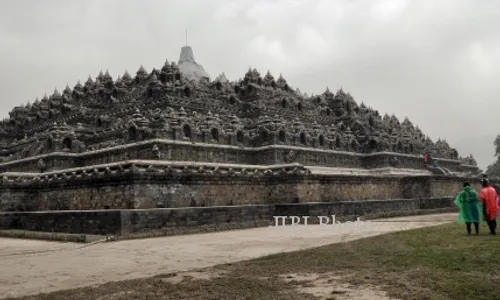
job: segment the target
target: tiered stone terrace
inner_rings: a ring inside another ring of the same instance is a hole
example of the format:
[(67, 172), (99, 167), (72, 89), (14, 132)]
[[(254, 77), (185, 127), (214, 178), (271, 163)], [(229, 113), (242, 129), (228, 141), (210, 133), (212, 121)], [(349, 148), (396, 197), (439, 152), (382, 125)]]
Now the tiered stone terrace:
[[(334, 94), (327, 88), (322, 95), (308, 96), (290, 87), (282, 75), (275, 79), (269, 71), (262, 77), (257, 70), (250, 70), (237, 82), (204, 79), (196, 81), (185, 79), (176, 64), (167, 62), (162, 67), (148, 72), (141, 66), (133, 78), (128, 72), (114, 80), (107, 71), (63, 91), (54, 93), (32, 103), (14, 108), (0, 126), (0, 193), (1, 197), (0, 210), (9, 211), (8, 221), (18, 211), (125, 209), (156, 209), (297, 203), (439, 198), (451, 196), (460, 188), (460, 182), (466, 178), (474, 180), (479, 171), (473, 157), (462, 158), (444, 139), (434, 142), (406, 118), (401, 123), (396, 116), (382, 115), (376, 110), (356, 102), (352, 96), (340, 89)], [(428, 154), (438, 160), (439, 168), (426, 168), (423, 163), (422, 154)], [(2, 227), (13, 227), (12, 222), (5, 221)]]

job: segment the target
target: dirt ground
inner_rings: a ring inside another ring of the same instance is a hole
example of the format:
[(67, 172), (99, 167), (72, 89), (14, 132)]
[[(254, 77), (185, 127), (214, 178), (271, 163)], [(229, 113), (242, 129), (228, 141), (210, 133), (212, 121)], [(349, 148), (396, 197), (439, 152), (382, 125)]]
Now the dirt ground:
[(15, 297), (53, 291), (101, 284), (106, 282), (147, 277), (166, 273), (186, 271), (227, 263), (250, 259), (275, 253), (293, 251), (353, 240), (395, 231), (405, 230), (443, 224), (454, 220), (457, 214), (442, 214), (438, 215), (417, 216), (378, 220), (369, 224), (347, 224), (343, 226), (321, 225), (270, 227), (200, 234), (93, 244), (89, 246), (79, 244), (0, 238), (0, 298)]

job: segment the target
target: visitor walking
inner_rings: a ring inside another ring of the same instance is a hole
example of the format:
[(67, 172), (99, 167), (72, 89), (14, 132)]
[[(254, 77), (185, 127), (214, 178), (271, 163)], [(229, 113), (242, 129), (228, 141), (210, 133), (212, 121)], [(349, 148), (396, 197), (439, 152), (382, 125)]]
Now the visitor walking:
[(467, 234), (470, 235), (471, 233), (471, 224), (474, 224), (476, 236), (479, 234), (479, 224), (482, 220), (481, 209), (481, 203), (478, 196), (477, 192), (471, 188), (469, 183), (465, 182), (463, 185), (463, 189), (457, 196), (454, 202), (460, 211), (457, 219), (457, 223), (466, 223)]
[(436, 168), (440, 167), (439, 166), (438, 163), (438, 161), (436, 158), (432, 158), (433, 167)]
[(482, 203), (484, 215), (484, 219), (485, 219), (488, 225), (491, 234), (496, 236), (496, 230), (497, 224), (496, 220), (498, 212), (498, 197), (497, 193), (494, 188), (489, 185), (489, 181), (487, 178), (483, 178), (481, 182), (483, 187), (479, 194), (479, 198)]

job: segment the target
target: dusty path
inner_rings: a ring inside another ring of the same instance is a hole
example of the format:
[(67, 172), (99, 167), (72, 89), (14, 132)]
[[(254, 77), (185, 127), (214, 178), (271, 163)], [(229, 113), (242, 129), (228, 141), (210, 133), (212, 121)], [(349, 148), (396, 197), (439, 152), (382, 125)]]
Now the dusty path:
[(454, 220), (456, 214), (439, 214), (441, 215), (418, 216), (379, 220), (370, 226), (363, 225), (327, 226), (314, 225), (259, 228), (183, 236), (179, 236), (96, 244), (88, 247), (82, 247), (77, 244), (14, 239), (0, 239), (0, 298), (13, 297), (98, 284), (106, 282), (152, 276), (163, 273), (182, 271), (254, 258), (279, 252), (299, 250), (391, 232), (442, 224)]

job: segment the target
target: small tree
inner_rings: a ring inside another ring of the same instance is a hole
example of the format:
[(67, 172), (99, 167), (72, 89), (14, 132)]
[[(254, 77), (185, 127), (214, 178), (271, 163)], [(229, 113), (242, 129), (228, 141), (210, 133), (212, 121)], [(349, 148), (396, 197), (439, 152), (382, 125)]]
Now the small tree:
[(498, 134), (493, 143), (495, 147), (495, 154), (494, 152), (495, 157), (497, 157), (496, 161), (487, 167), (486, 173), (491, 177), (500, 177), (500, 134), (499, 136)]
[(500, 135), (497, 135), (497, 136), (494, 141), (495, 151), (495, 156), (498, 157), (500, 156)]
[(497, 161), (487, 167), (486, 173), (491, 177), (500, 177), (500, 163), (497, 159)]

